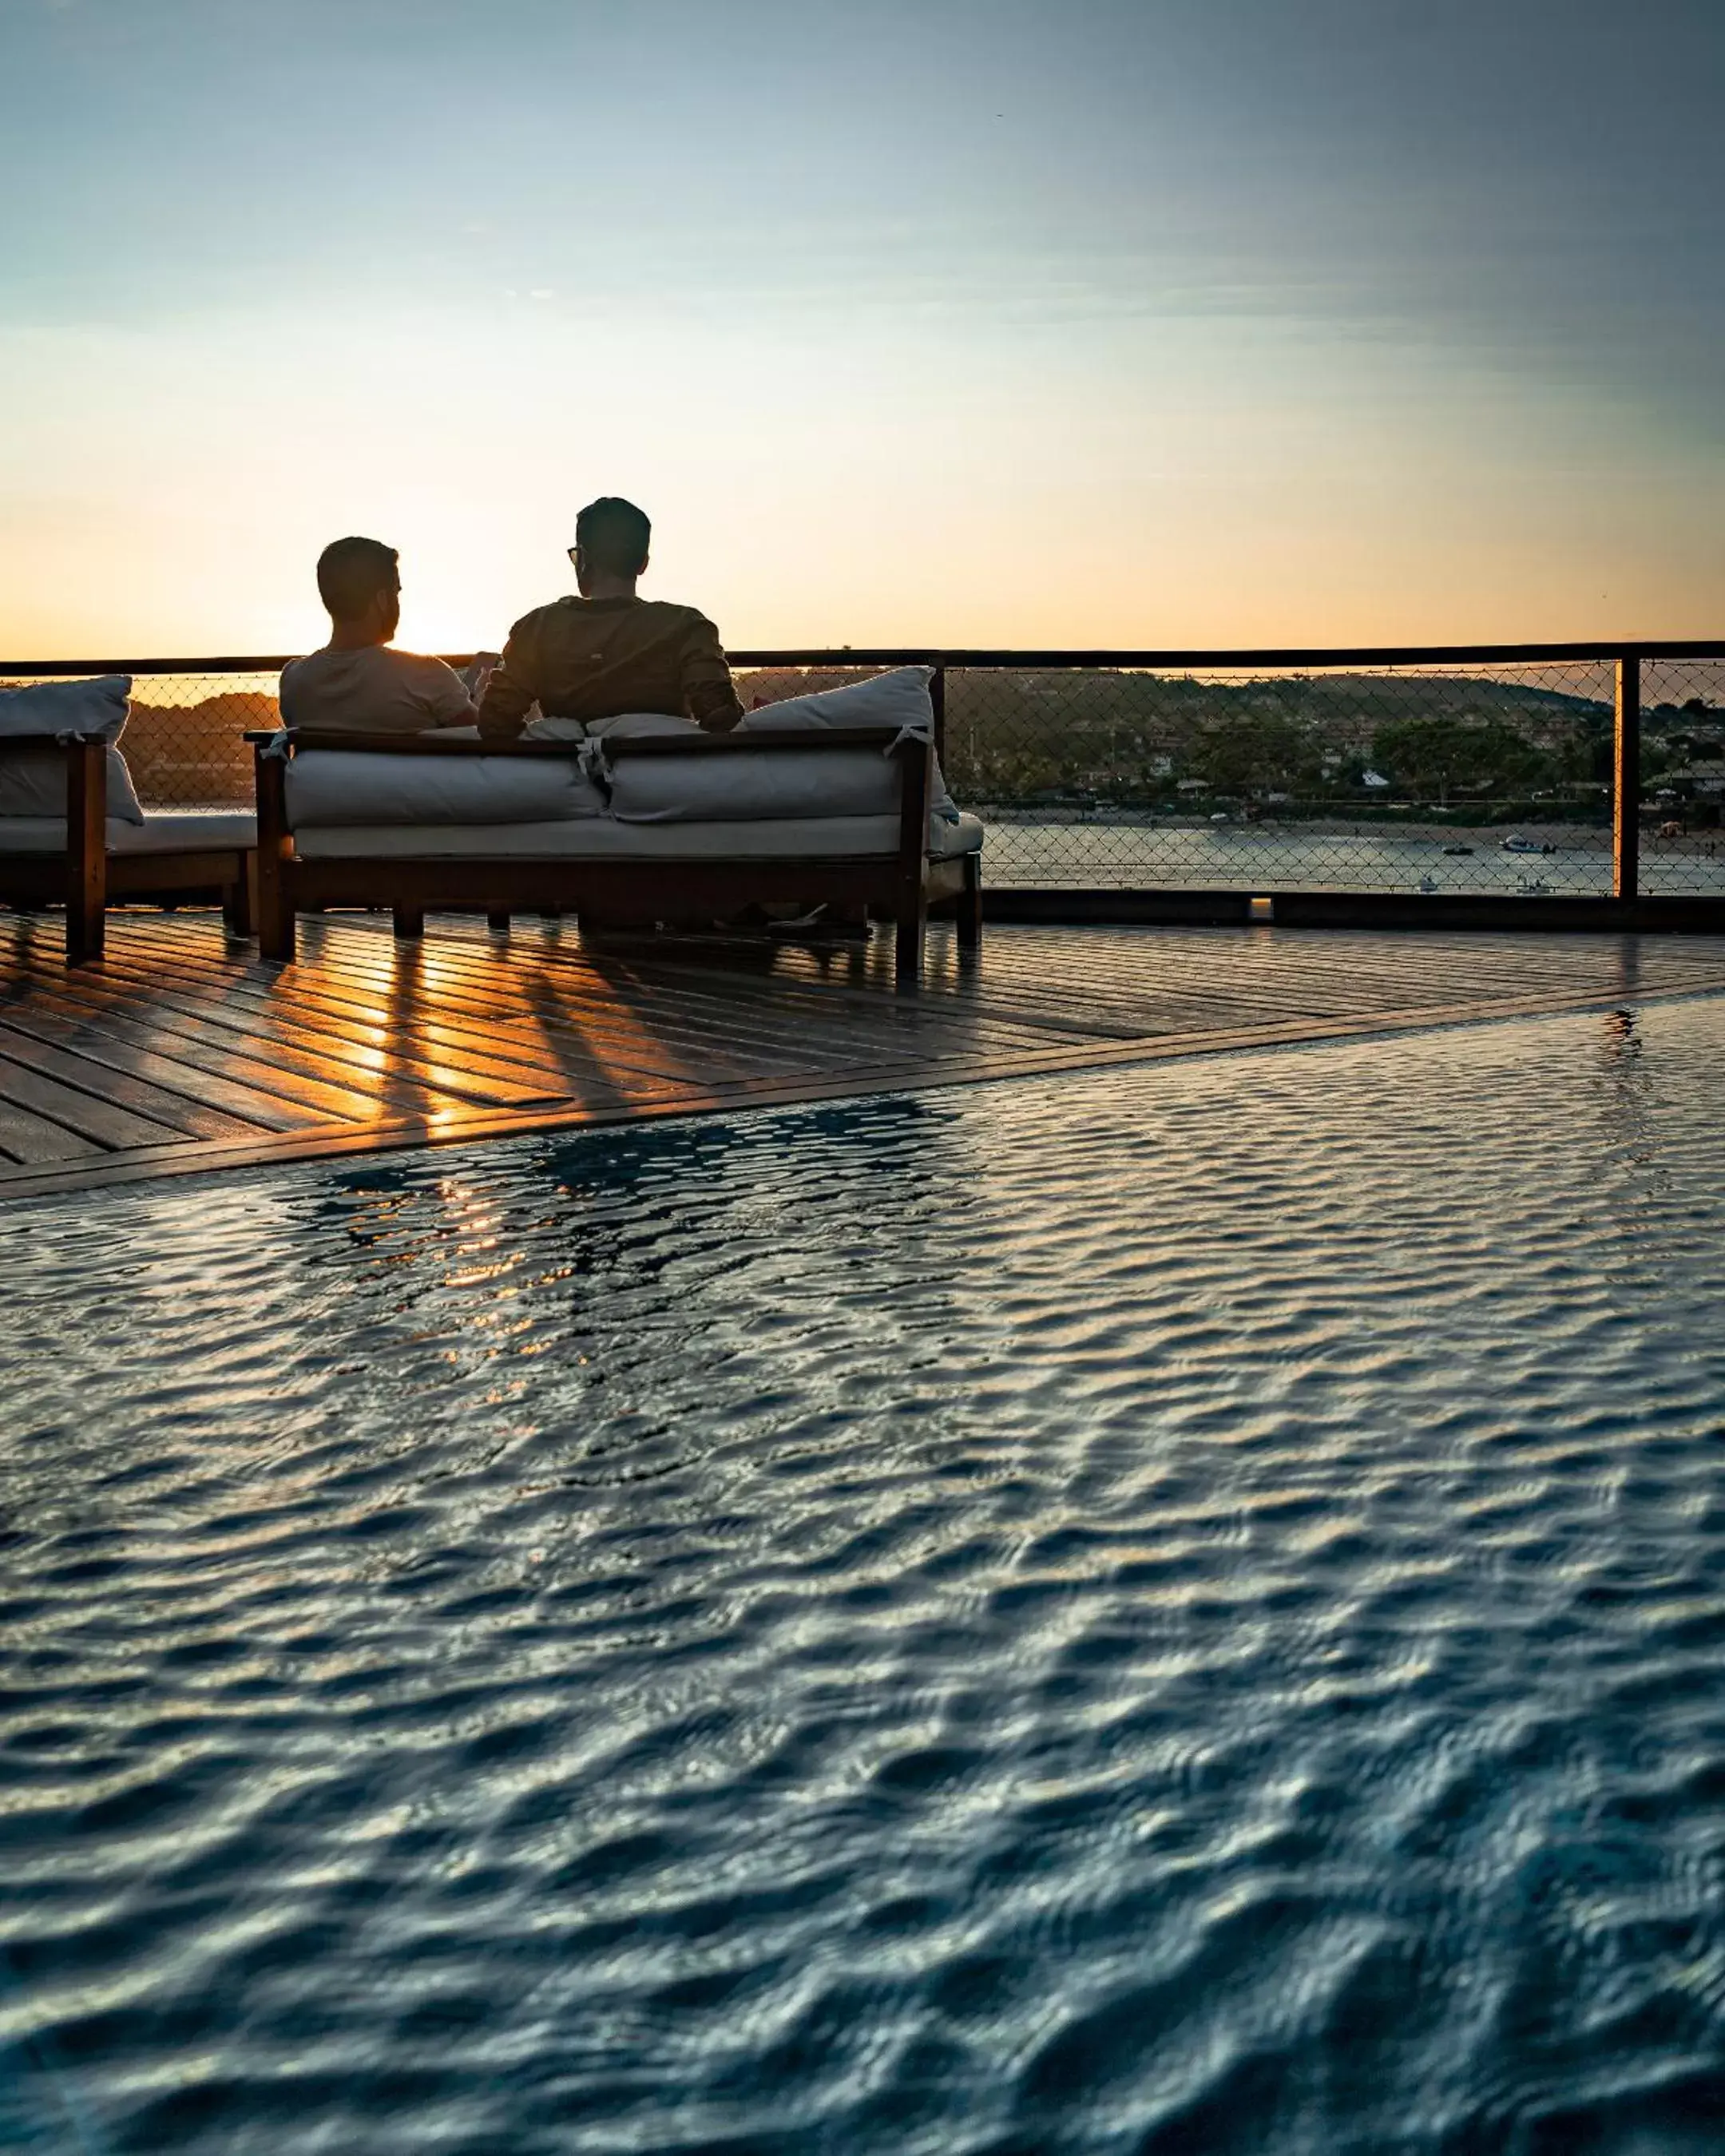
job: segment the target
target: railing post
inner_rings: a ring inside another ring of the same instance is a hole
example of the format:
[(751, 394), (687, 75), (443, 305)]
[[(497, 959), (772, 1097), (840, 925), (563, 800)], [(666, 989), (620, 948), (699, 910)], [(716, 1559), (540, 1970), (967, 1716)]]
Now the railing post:
[(933, 744), (936, 756), (944, 768), (946, 762), (946, 667), (937, 663), (933, 668), (929, 686), (933, 715)]
[(1640, 659), (1638, 652), (1620, 653), (1615, 665), (1614, 767), (1613, 896), (1619, 901), (1633, 901), (1638, 895), (1640, 773)]

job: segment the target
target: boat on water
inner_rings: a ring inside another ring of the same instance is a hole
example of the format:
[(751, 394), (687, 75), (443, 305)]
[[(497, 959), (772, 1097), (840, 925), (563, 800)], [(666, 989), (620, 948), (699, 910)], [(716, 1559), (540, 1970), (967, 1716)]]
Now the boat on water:
[(1471, 856), (1476, 850), (1471, 845), (1457, 844), (1445, 846), (1441, 850), (1445, 856)]
[(1501, 850), (1508, 853), (1523, 855), (1550, 855), (1557, 850), (1549, 843), (1529, 839), (1518, 834), (1512, 834), (1500, 842)]

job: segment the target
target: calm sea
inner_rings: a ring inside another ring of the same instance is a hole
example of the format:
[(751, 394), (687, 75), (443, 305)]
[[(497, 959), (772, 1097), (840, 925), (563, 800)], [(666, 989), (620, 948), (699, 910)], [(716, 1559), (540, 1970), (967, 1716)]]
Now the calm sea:
[[(1319, 830), (1265, 822), (1176, 826), (1104, 813), (1085, 821), (1005, 821), (983, 810), (988, 833), (983, 857), (985, 881), (998, 886), (1162, 887), (1251, 891), (1295, 889), (1608, 896), (1613, 886), (1609, 830), (1560, 824), (1414, 829), (1373, 826)], [(1666, 839), (1649, 831), (1641, 839), (1640, 887), (1645, 893), (1725, 896), (1725, 833), (1697, 832)], [(1533, 851), (1507, 850), (1502, 842), (1512, 835), (1524, 839)]]

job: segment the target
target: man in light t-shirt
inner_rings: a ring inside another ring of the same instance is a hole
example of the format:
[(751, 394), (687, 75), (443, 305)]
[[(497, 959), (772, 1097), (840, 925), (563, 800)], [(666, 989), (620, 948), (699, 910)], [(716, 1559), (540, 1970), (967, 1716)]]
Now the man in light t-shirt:
[(284, 725), (352, 732), (411, 732), (475, 723), (476, 711), (461, 677), (439, 660), (391, 648), (401, 613), (398, 552), (373, 540), (354, 536), (335, 541), (322, 552), (316, 568), (319, 593), (332, 619), (328, 644), (286, 665), (280, 678), (280, 704)]

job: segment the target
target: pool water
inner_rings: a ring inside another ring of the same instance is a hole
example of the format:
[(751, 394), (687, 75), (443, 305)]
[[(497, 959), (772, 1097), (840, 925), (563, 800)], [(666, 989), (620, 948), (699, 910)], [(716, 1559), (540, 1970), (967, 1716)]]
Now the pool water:
[(1718, 1109), (1725, 1003), (1575, 1018), (139, 1188), (6, 1214), (0, 1558), (0, 2146), (105, 2152), (1030, 2151), (1690, 2151), (1725, 2145), (1725, 1163)]

